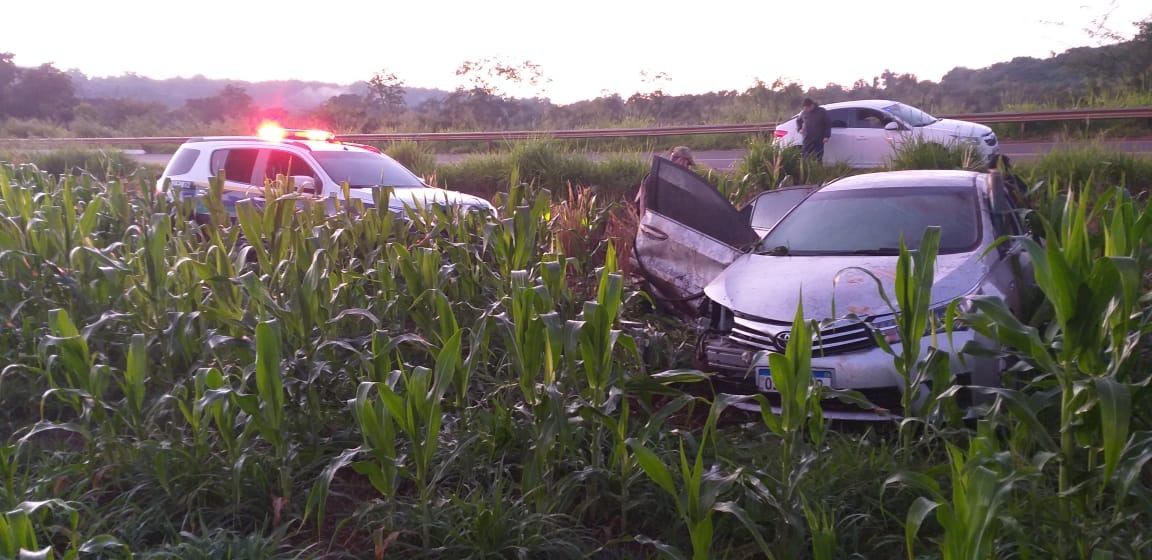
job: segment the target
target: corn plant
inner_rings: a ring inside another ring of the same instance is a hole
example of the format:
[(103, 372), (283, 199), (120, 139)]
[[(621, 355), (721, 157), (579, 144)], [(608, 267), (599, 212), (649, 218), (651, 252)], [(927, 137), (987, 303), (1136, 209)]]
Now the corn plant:
[[(429, 542), (430, 503), (436, 482), (432, 469), (435, 456), (439, 448), (441, 435), (443, 399), (462, 363), (461, 339), (464, 331), (460, 330), (438, 349), (434, 369), (418, 366), (408, 370), (401, 370), (399, 376), (403, 391), (395, 391), (386, 383), (361, 384), (354, 406), (368, 446), (374, 455), (380, 471), (373, 482), (380, 489), (391, 491), (390, 478), (394, 472), (396, 435), (403, 433), (407, 441), (411, 467), (403, 472), (412, 478), (419, 490), (424, 517), (425, 543)], [(368, 394), (374, 387), (383, 407), (373, 405)], [(358, 469), (363, 471), (371, 467), (365, 465)]]
[(142, 435), (142, 423), (146, 393), (147, 363), (147, 343), (144, 334), (133, 334), (130, 339), (126, 366), (122, 374), (120, 383), (125, 399), (125, 406), (130, 425), (137, 429), (138, 435)]
[[(754, 396), (760, 407), (761, 418), (766, 427), (781, 440), (778, 475), (752, 479), (753, 488), (763, 501), (774, 506), (785, 521), (785, 525), (799, 532), (801, 513), (813, 529), (812, 538), (813, 546), (827, 549), (831, 540), (833, 548), (835, 540), (829, 537), (825, 517), (817, 515), (802, 493), (817, 452), (823, 444), (826, 429), (821, 402), (826, 396), (827, 388), (814, 383), (811, 366), (813, 337), (818, 331), (817, 322), (805, 321), (801, 294), (791, 329), (791, 333), (784, 353), (768, 353), (767, 357), (773, 381), (779, 392), (779, 413), (773, 411), (772, 403), (762, 393)], [(794, 545), (798, 538), (783, 546), (792, 546), (794, 554), (799, 552)], [(762, 352), (753, 362), (760, 363), (763, 358)]]
[(494, 317), (509, 357), (509, 365), (515, 374), (521, 400), (531, 423), (532, 452), (523, 467), (522, 488), (531, 489), (537, 509), (544, 509), (547, 501), (556, 497), (550, 490), (547, 473), (554, 467), (555, 458), (562, 456), (571, 446), (571, 428), (565, 411), (561, 383), (562, 363), (565, 356), (565, 322), (554, 309), (553, 299), (547, 286), (533, 277), (527, 270), (511, 271), (509, 291), (502, 301), (503, 312)]
[[(720, 472), (719, 465), (705, 466), (705, 451), (709, 443), (716, 435), (716, 423), (723, 410), (744, 397), (720, 394), (713, 402), (694, 456), (690, 464), (682, 436), (679, 442), (679, 465), (675, 477), (671, 468), (653, 451), (636, 439), (629, 439), (627, 443), (634, 453), (636, 461), (647, 476), (674, 500), (676, 509), (689, 535), (693, 560), (704, 560), (714, 557), (713, 544), (715, 532), (713, 515), (718, 512), (732, 515), (749, 531), (766, 556), (773, 558), (773, 554), (760, 534), (760, 530), (737, 503), (720, 500), (740, 476), (740, 470), (727, 474)], [(638, 542), (651, 543), (663, 552), (674, 557), (680, 557), (680, 553), (670, 545), (639, 536)]]
[[(697, 398), (674, 388), (676, 384), (698, 383), (707, 379), (706, 375), (696, 370), (662, 372), (646, 377), (644, 383), (629, 383), (620, 389), (614, 388), (611, 397), (612, 405), (619, 407), (614, 410), (609, 407), (605, 410), (585, 405), (580, 408), (581, 418), (587, 423), (595, 422), (602, 423), (611, 431), (613, 438), (609, 462), (621, 481), (619, 522), (622, 530), (628, 528), (630, 512), (634, 507), (631, 498), (631, 488), (635, 480), (642, 472), (635, 454), (630, 451), (630, 447), (638, 445), (648, 447), (658, 440), (667, 420), (695, 404)], [(632, 400), (649, 398), (655, 392), (671, 397), (658, 408), (643, 411), (646, 415), (646, 421), (637, 429), (633, 428)]]
[(916, 498), (908, 512), (905, 524), (906, 551), (909, 560), (914, 560), (914, 541), (927, 516), (934, 511), (938, 522), (944, 530), (940, 551), (944, 560), (980, 560), (994, 557), (996, 540), (1003, 526), (1012, 520), (1005, 508), (1011, 499), (1013, 487), (1021, 475), (1005, 464), (1005, 458), (998, 448), (996, 437), (991, 431), (990, 424), (982, 422), (977, 436), (970, 439), (967, 452), (952, 444), (947, 445), (950, 471), (951, 492), (947, 493), (936, 481), (926, 474), (918, 472), (897, 473), (885, 481), (885, 486), (908, 485), (929, 495)]
[(444, 297), (441, 290), (447, 289), (450, 276), (441, 272), (445, 266), (440, 251), (430, 247), (417, 247), (413, 252), (399, 244), (392, 244), (389, 248), (389, 259), (399, 271), (404, 281), (404, 290), (401, 298), (406, 315), (413, 321), (420, 332), (434, 333), (439, 331), (439, 319), (435, 303), (427, 301), (428, 298)]
[(40, 548), (39, 541), (33, 521), (26, 509), (19, 508), (0, 515), (0, 556), (7, 558), (20, 558), (34, 555), (47, 558), (52, 557), (52, 547)]
[[(397, 443), (399, 431), (392, 412), (401, 410), (403, 403), (395, 388), (402, 374), (400, 370), (394, 369), (391, 354), (404, 339), (390, 338), (380, 331), (373, 336), (371, 360), (365, 365), (368, 381), (362, 381), (358, 386), (355, 398), (348, 401), (362, 438), (362, 446), (346, 450), (329, 463), (314, 484), (307, 503), (305, 519), (315, 511), (318, 525), (323, 525), (327, 500), (333, 480), (340, 469), (350, 466), (358, 473), (367, 477), (371, 485), (382, 495), (390, 499), (395, 497), (398, 483), (404, 467)], [(357, 459), (366, 453), (369, 459)]]
[(817, 560), (831, 560), (836, 558), (837, 539), (835, 521), (834, 516), (815, 504), (804, 503), (805, 518), (811, 535), (812, 547), (812, 559)]
[(205, 461), (212, 452), (211, 427), (215, 427), (219, 436), (218, 442), (224, 446), (230, 459), (235, 457), (236, 439), (237, 429), (234, 423), (235, 414), (230, 414), (230, 402), (227, 397), (227, 392), (223, 391), (225, 380), (220, 370), (216, 368), (199, 368), (192, 377), (190, 392), (187, 383), (178, 386), (163, 398), (174, 400), (181, 419), (185, 422), (191, 433), (192, 455), (198, 461)]
[[(1041, 216), (1043, 243), (1025, 236), (1018, 239), (1032, 259), (1036, 281), (1051, 307), (1053, 321), (1043, 332), (1016, 319), (998, 299), (984, 297), (970, 298), (976, 313), (965, 317), (975, 330), (1010, 347), (1037, 370), (1038, 376), (1032, 383), (1038, 387), (1053, 386), (1058, 389), (1059, 474), (1060, 522), (1072, 526), (1074, 510), (1091, 511), (1103, 500), (1102, 494), (1086, 491), (1093, 486), (1101, 488), (1110, 484), (1123, 456), (1133, 453), (1147, 457), (1152, 448), (1133, 449), (1129, 446), (1141, 440), (1130, 440), (1133, 389), (1147, 382), (1147, 374), (1140, 369), (1139, 338), (1146, 328), (1141, 322), (1141, 279), (1152, 216), (1117, 189), (1089, 214), (1087, 196), (1068, 195), (1057, 225)], [(1019, 405), (1009, 408), (1027, 426), (1040, 445), (1050, 441), (1050, 435), (1032, 419), (1035, 413)], [(1089, 223), (1098, 224), (1104, 234), (1102, 243), (1089, 237)], [(1081, 449), (1087, 451), (1088, 465), (1078, 466)], [(1000, 398), (1019, 402), (1008, 391), (999, 391)], [(1094, 477), (1094, 485), (1087, 485), (1082, 477)]]
[(292, 476), (289, 459), (290, 447), (294, 444), (286, 438), (286, 402), (283, 383), (279, 333), (275, 321), (264, 321), (257, 324), (255, 336), (256, 356), (253, 373), (256, 393), (244, 393), (236, 390), (230, 393), (232, 403), (250, 417), (249, 427), (259, 434), (271, 447), (278, 487), (278, 495), (274, 496), (274, 507), (290, 496), (292, 487)]
[(617, 269), (615, 248), (609, 244), (604, 266), (599, 273), (599, 281), (596, 301), (585, 301), (580, 318), (569, 322), (572, 350), (572, 354), (581, 356), (588, 392), (586, 399), (594, 406), (600, 406), (606, 398), (609, 382), (614, 370), (616, 348), (618, 344), (635, 356), (640, 356), (635, 341), (621, 332), (616, 325), (623, 302), (624, 282)]
[(557, 382), (557, 373), (563, 353), (562, 330), (559, 316), (548, 305), (546, 289), (534, 283), (528, 271), (518, 270), (510, 273), (510, 291), (504, 302), (505, 311), (495, 317), (501, 328), (504, 342), (510, 354), (510, 365), (515, 371), (523, 399), (530, 406), (541, 404), (548, 390), (554, 390)]
[(85, 336), (78, 330), (65, 310), (57, 309), (50, 312), (49, 334), (42, 339), (39, 350), (44, 364), (43, 372), (51, 388), (44, 396), (58, 398), (70, 406), (79, 418), (99, 424), (107, 418), (105, 397), (111, 375), (107, 364), (96, 364), (97, 358), (92, 353)]
[[(54, 558), (56, 550), (61, 550), (64, 559), (79, 558), (83, 554), (100, 554), (110, 550), (116, 550), (131, 557), (127, 547), (110, 535), (100, 535), (81, 542), (80, 513), (72, 504), (56, 499), (33, 502), (22, 502), (13, 509), (0, 515), (0, 558)], [(41, 542), (57, 542), (58, 546), (41, 546)], [(56, 516), (65, 518), (64, 524), (51, 518)]]
[(819, 447), (823, 439), (825, 426), (820, 402), (822, 398), (823, 387), (814, 383), (811, 369), (812, 337), (816, 329), (814, 321), (804, 321), (802, 297), (792, 323), (792, 330), (784, 353), (767, 353), (768, 360), (773, 382), (780, 394), (780, 414), (773, 412), (770, 401), (762, 394), (754, 395), (760, 406), (762, 420), (771, 431), (782, 439), (783, 445), (782, 457), (786, 476), (790, 471), (792, 458), (803, 442), (802, 438), (806, 432), (815, 446)]
[[(874, 332), (874, 339), (882, 350), (893, 357), (894, 368), (902, 380), (901, 405), (904, 418), (901, 422), (905, 451), (911, 444), (913, 424), (925, 420), (938, 409), (938, 397), (945, 392), (952, 381), (948, 354), (940, 349), (935, 342), (939, 325), (934, 322), (934, 315), (930, 308), (935, 269), (935, 262), (940, 240), (940, 227), (928, 227), (915, 251), (908, 250), (902, 237), (896, 267), (894, 294), (890, 298), (878, 277), (871, 271), (857, 267), (850, 267), (839, 273), (833, 280), (838, 284), (844, 271), (859, 271), (871, 277), (876, 283), (882, 298), (895, 315), (895, 325), (900, 341), (898, 352), (879, 331)], [(923, 349), (923, 334), (931, 332), (933, 344)], [(951, 321), (945, 318), (946, 332), (951, 332)], [(950, 308), (947, 313), (954, 318), (956, 309)]]
[(542, 189), (537, 192), (534, 200), (530, 199), (531, 194), (525, 186), (515, 184), (518, 176), (514, 173), (512, 178), (513, 186), (509, 191), (506, 201), (501, 205), (502, 213), (497, 220), (487, 223), (486, 228), (484, 246), (486, 250), (490, 250), (495, 263), (496, 271), (503, 278), (508, 278), (513, 270), (525, 270), (537, 259), (540, 248), (542, 234), (546, 232), (547, 214), (550, 208), (551, 195), (549, 191)]

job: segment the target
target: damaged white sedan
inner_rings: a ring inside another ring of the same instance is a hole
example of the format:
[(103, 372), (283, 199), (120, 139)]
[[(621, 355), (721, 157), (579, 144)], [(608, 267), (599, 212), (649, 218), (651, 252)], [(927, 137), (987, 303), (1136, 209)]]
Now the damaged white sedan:
[[(771, 395), (775, 392), (766, 352), (784, 352), (801, 293), (806, 318), (822, 321), (821, 331), (813, 338), (813, 380), (833, 388), (857, 390), (877, 406), (870, 411), (826, 402), (826, 415), (833, 418), (859, 418), (898, 408), (903, 383), (890, 356), (878, 347), (875, 332), (886, 338), (896, 352), (901, 352), (893, 311), (880, 295), (877, 279), (891, 295), (901, 239), (913, 250), (927, 227), (940, 227), (941, 235), (932, 291), (932, 309), (941, 315), (952, 300), (976, 294), (1001, 297), (1013, 311), (1020, 313), (1024, 291), (1033, 281), (1028, 253), (1012, 241), (993, 244), (1002, 235), (1020, 235), (1025, 231), (1000, 174), (962, 171), (891, 171), (845, 177), (820, 187), (801, 187), (764, 192), (741, 211), (736, 209), (706, 181), (688, 169), (656, 157), (643, 193), (645, 206), (635, 244), (635, 258), (652, 294), (680, 311), (699, 317), (698, 366), (715, 373), (717, 380)], [(959, 383), (997, 387), (1001, 371), (997, 360), (959, 354), (976, 333), (962, 329), (934, 340), (950, 357), (950, 365)], [(923, 349), (933, 343), (926, 332)]]

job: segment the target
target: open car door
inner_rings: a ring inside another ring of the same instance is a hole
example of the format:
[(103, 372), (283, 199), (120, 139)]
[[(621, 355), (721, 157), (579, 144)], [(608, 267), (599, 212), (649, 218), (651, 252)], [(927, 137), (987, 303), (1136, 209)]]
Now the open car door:
[(641, 210), (640, 223), (634, 246), (635, 257), (640, 272), (650, 284), (654, 296), (671, 303), (681, 310), (689, 308), (703, 293), (703, 288), (748, 248), (758, 241), (759, 237), (750, 226), (747, 215), (738, 211), (707, 181), (687, 168), (658, 156), (653, 158), (651, 172), (642, 184), (638, 199)]

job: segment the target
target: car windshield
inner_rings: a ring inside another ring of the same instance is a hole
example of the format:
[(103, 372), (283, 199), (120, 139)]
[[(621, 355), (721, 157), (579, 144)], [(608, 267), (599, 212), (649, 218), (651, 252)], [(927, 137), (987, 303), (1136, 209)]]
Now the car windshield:
[(815, 192), (781, 220), (762, 241), (762, 252), (778, 255), (803, 255), (898, 254), (902, 235), (908, 249), (916, 249), (925, 229), (937, 225), (941, 228), (940, 254), (973, 251), (980, 238), (980, 216), (974, 189), (970, 187), (899, 187)]
[(938, 121), (939, 119), (917, 108), (900, 103), (896, 103), (884, 108), (885, 111), (894, 115), (909, 125), (915, 127), (927, 126)]
[(338, 185), (346, 182), (352, 187), (377, 187), (382, 186), (399, 188), (410, 187), (427, 187), (421, 179), (393, 159), (377, 153), (345, 151), (314, 151), (313, 155), (324, 170)]

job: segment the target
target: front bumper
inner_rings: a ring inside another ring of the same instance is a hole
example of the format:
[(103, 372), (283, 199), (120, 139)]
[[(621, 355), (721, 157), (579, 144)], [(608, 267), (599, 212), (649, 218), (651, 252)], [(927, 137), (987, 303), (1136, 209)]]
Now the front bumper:
[[(891, 411), (899, 409), (904, 382), (896, 370), (893, 356), (886, 353), (876, 345), (869, 348), (829, 355), (813, 350), (811, 369), (831, 372), (831, 388), (858, 391), (877, 407), (869, 410), (830, 399), (822, 403), (826, 417), (853, 420), (895, 418)], [(725, 334), (703, 334), (697, 357), (703, 369), (716, 373), (715, 378), (727, 391), (746, 394), (759, 392), (756, 383), (757, 369), (768, 366), (770, 352), (734, 342)], [(948, 351), (950, 372), (963, 384), (999, 385), (998, 374), (991, 360), (961, 353), (965, 345), (976, 340), (977, 334), (970, 330), (953, 331), (951, 338), (943, 333), (922, 338), (919, 360), (926, 358), (930, 345)], [(903, 351), (903, 344), (897, 343), (891, 346), (898, 356)], [(764, 393), (774, 402), (775, 393)]]

